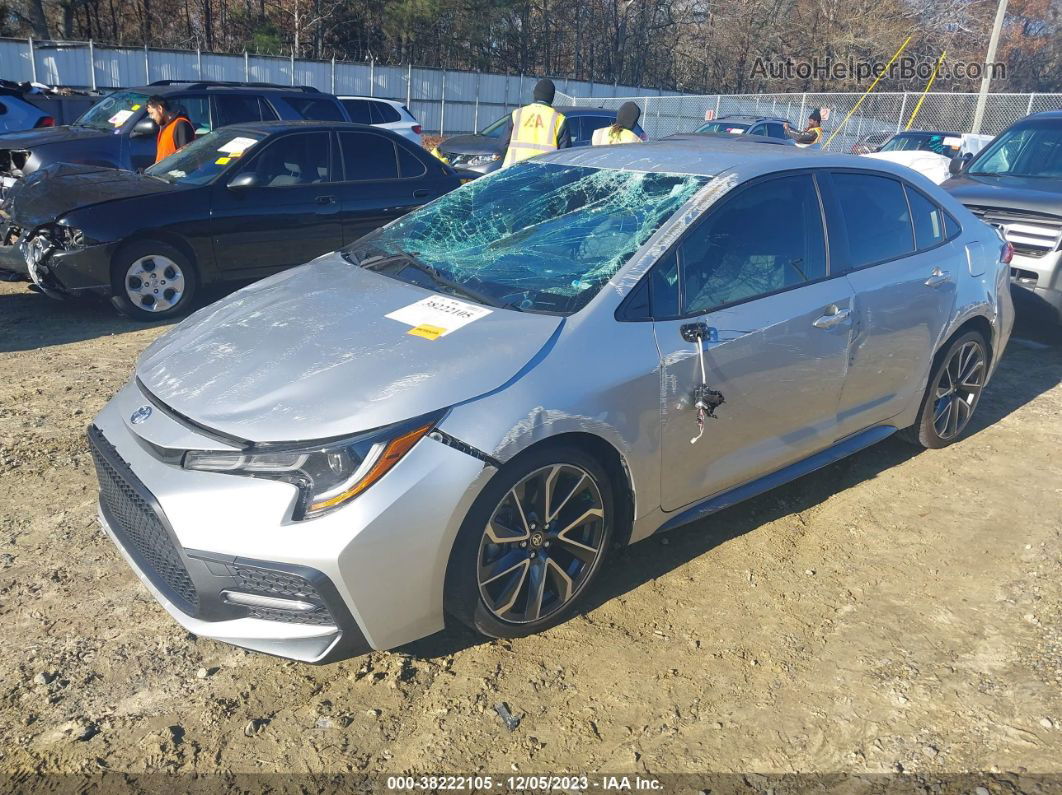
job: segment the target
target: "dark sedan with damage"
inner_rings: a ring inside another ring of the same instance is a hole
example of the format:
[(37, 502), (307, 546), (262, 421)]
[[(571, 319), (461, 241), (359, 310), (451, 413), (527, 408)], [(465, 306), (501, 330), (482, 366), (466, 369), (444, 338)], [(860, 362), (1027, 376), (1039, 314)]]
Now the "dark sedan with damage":
[(55, 164), (22, 179), (4, 203), (0, 239), (0, 268), (26, 274), (44, 294), (58, 298), (94, 292), (109, 297), (120, 311), (141, 319), (160, 319), (186, 311), (199, 284), (256, 278), (305, 262), (348, 243), (460, 185), (453, 169), (390, 131), (352, 123), (277, 121), (227, 127), (206, 135), (140, 174), (91, 166)]

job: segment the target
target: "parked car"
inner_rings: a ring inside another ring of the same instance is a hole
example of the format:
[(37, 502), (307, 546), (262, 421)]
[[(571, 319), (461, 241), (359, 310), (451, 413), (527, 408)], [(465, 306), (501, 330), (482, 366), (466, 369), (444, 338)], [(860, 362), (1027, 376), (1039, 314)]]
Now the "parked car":
[(958, 155), (961, 145), (961, 132), (913, 130), (898, 133), (890, 137), (877, 151), (880, 152), (927, 151), (950, 158)]
[(1012, 125), (972, 158), (955, 158), (951, 163), (952, 178), (941, 186), (983, 220), (997, 227), (1014, 248), (1011, 276), (1018, 298), (1029, 300), (1030, 306), (1044, 310), (1052, 320), (1062, 323), (1062, 110), (1030, 115)]
[(19, 179), (46, 165), (60, 162), (138, 170), (153, 164), (156, 156), (157, 127), (146, 114), (147, 98), (157, 94), (172, 100), (186, 112), (200, 136), (218, 127), (265, 120), (288, 119), (308, 119), (330, 121), (348, 121), (346, 113), (336, 98), (311, 87), (279, 86), (268, 84), (164, 80), (142, 87), (115, 91), (95, 104), (71, 125), (0, 135), (0, 187), (7, 190)]
[(446, 614), (491, 637), (514, 637), (542, 630), (570, 617), (607, 563), (610, 550), (701, 518), (882, 440), (898, 430), (922, 447), (944, 447), (961, 437), (1008, 340), (1012, 319), (1003, 241), (958, 202), (921, 177), (892, 164), (699, 139), (548, 153), (474, 182), (308, 266), (258, 282), (201, 311), (153, 343), (139, 359), (134, 377), (94, 420), (88, 434), (100, 481), (100, 521), (136, 572), (175, 619), (196, 635), (313, 663), (399, 645), (442, 629)]
[(785, 125), (789, 123), (786, 119), (779, 117), (751, 115), (745, 114), (728, 114), (706, 122), (698, 127), (694, 132), (699, 133), (715, 133), (729, 135), (752, 135), (778, 139), (791, 140), (785, 133)]
[(393, 131), (418, 145), (422, 145), (422, 127), (406, 106), (397, 101), (374, 97), (348, 96), (338, 96), (339, 100), (346, 110), (352, 122), (382, 127)]
[(866, 154), (878, 151), (884, 143), (888, 141), (895, 133), (894, 131), (876, 131), (860, 136), (850, 149), (850, 153), (859, 155)]
[(945, 137), (940, 151), (955, 155), (941, 154), (931, 148), (907, 148), (885, 149), (865, 155), (867, 157), (891, 161), (915, 170), (936, 184), (940, 184), (949, 178), (952, 156), (971, 157), (993, 139), (991, 135), (962, 134), (953, 138)]
[(99, 95), (65, 89), (56, 90), (46, 86), (14, 82), (0, 79), (0, 133), (55, 126), (69, 123), (99, 100)]
[(698, 138), (705, 139), (714, 139), (720, 141), (730, 141), (743, 144), (762, 144), (791, 147), (797, 149), (796, 141), (788, 137), (780, 138), (757, 134), (743, 133), (739, 135), (715, 131), (705, 131), (690, 133), (676, 133), (666, 137), (665, 140), (693, 140)]
[(198, 286), (204, 283), (261, 277), (334, 250), (458, 186), (457, 174), (421, 148), (386, 130), (338, 122), (276, 121), (226, 127), (204, 136), (141, 173), (79, 165), (53, 165), (34, 173), (13, 190), (6, 207), (10, 218), (0, 229), (0, 264), (28, 274), (43, 293), (57, 298), (93, 293), (111, 297), (120, 310), (138, 319), (160, 319), (187, 311)]
[[(507, 114), (484, 128), (480, 133), (453, 136), (440, 143), (437, 149), (442, 158), (456, 169), (465, 171), (470, 176), (492, 173), (500, 168), (505, 154), (501, 143), (511, 116)], [(591, 146), (593, 131), (615, 124), (616, 111), (598, 108), (557, 106), (556, 110), (565, 115), (573, 147)], [(640, 125), (636, 125), (634, 130), (644, 141), (648, 138)]]

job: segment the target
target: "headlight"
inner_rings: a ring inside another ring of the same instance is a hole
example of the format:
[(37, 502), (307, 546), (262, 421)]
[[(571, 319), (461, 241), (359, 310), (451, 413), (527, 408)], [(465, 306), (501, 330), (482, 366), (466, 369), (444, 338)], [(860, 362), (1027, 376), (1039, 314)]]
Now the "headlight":
[(300, 498), (293, 517), (297, 520), (315, 518), (347, 503), (363, 492), (396, 465), (414, 445), (436, 425), (442, 415), (435, 414), (340, 441), (294, 446), (266, 445), (238, 452), (188, 451), (183, 456), (183, 467), (188, 469), (271, 479), (290, 483), (299, 489)]
[(60, 225), (56, 228), (59, 234), (58, 237), (62, 247), (67, 250), (74, 250), (82, 248), (95, 242), (87, 238), (83, 230), (79, 229)]
[(493, 154), (471, 155), (468, 156), (463, 165), (470, 166), (480, 166), (489, 164), (502, 158), (502, 154), (494, 153)]

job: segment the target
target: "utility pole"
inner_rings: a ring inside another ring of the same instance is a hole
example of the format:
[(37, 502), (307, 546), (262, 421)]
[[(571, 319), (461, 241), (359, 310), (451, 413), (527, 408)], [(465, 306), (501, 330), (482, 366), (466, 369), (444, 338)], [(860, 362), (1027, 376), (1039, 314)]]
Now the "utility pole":
[(1008, 0), (999, 0), (999, 2), (989, 43), (985, 66), (985, 73), (983, 74), (975, 111), (971, 133), (980, 133), (990, 82), (992, 69), (995, 61), (998, 42), (1005, 17)]

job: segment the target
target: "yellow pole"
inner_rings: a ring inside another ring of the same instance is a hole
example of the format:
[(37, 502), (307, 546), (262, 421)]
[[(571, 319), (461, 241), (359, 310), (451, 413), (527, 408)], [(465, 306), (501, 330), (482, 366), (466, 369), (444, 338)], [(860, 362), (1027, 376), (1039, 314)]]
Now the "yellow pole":
[(940, 57), (932, 74), (913, 111), (905, 128), (906, 131), (910, 129), (923, 103), (925, 98), (937, 75), (944, 59), (946, 55), (945, 50)]
[(892, 57), (880, 74), (873, 82), (860, 98), (839, 126), (831, 135), (822, 148), (827, 148), (832, 140), (840, 131), (859, 107), (863, 101), (873, 90), (881, 79), (888, 73), (888, 69), (899, 56), (909, 43), (912, 37), (908, 36), (900, 47)]

